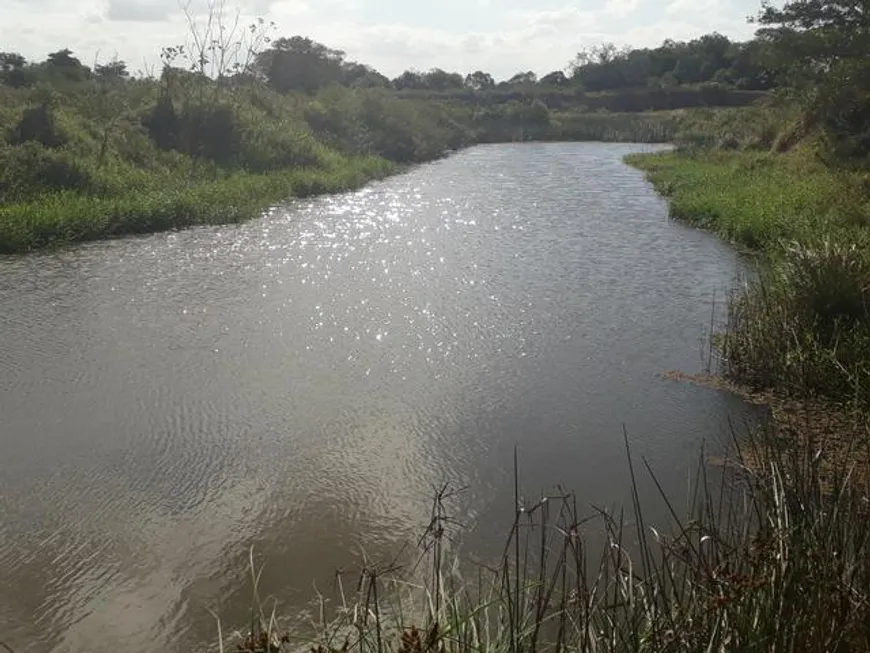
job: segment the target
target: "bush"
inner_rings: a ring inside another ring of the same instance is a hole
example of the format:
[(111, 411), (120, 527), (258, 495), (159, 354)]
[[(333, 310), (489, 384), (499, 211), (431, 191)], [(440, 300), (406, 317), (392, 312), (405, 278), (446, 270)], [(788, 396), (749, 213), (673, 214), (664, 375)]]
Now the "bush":
[(30, 142), (35, 142), (49, 148), (61, 147), (67, 140), (65, 136), (57, 127), (53, 111), (46, 102), (38, 106), (25, 109), (20, 120), (13, 131), (11, 141), (14, 145)]
[(732, 298), (727, 332), (722, 342), (726, 373), (735, 380), (757, 389), (775, 389), (798, 395), (821, 395), (836, 401), (860, 400), (870, 406), (870, 325), (870, 250), (865, 246), (826, 239), (812, 244), (794, 244), (785, 249), (757, 280), (748, 285), (743, 294)]
[(168, 150), (177, 148), (179, 143), (180, 121), (172, 100), (168, 93), (163, 92), (160, 96), (156, 104), (143, 121), (152, 139), (161, 149)]
[(83, 194), (98, 194), (106, 190), (105, 185), (101, 184), (87, 166), (63, 150), (50, 150), (35, 142), (28, 142), (22, 145), (12, 146), (0, 146), (0, 203), (13, 203), (33, 200), (48, 192), (76, 189)]

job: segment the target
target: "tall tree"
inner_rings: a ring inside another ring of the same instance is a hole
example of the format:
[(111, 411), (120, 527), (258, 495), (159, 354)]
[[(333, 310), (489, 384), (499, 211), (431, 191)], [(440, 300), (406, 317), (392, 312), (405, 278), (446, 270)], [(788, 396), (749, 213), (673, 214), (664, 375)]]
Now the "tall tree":
[(392, 82), (393, 85), (396, 90), (424, 90), (428, 88), (426, 81), (423, 75), (415, 71), (409, 70), (404, 72)]
[(262, 75), (275, 90), (284, 93), (294, 91), (312, 92), (332, 83), (341, 83), (344, 73), (343, 68), (345, 53), (328, 47), (309, 38), (298, 36), (288, 38), (279, 38), (272, 43), (270, 48), (257, 55), (255, 65), (257, 72)]
[(94, 73), (98, 80), (105, 81), (118, 81), (128, 79), (130, 75), (125, 62), (115, 59), (106, 64), (96, 64), (94, 67)]
[(62, 79), (68, 81), (81, 81), (89, 78), (91, 74), (90, 69), (82, 64), (80, 60), (73, 56), (73, 52), (68, 48), (63, 49), (49, 54), (46, 60), (41, 66), (48, 74), (49, 78)]
[(804, 104), (809, 122), (819, 124), (828, 136), (835, 153), (846, 157), (865, 157), (870, 155), (870, 0), (788, 0), (780, 7), (767, 3), (758, 18), (760, 25), (758, 36), (770, 45), (774, 63), (785, 75), (784, 77)]
[(450, 73), (439, 68), (435, 68), (425, 73), (424, 77), (426, 85), (429, 89), (437, 91), (445, 91), (453, 89), (461, 89), (464, 85), (464, 80), (462, 76), (456, 73)]
[(27, 86), (29, 82), (28, 76), (25, 67), (27, 62), (23, 56), (17, 53), (9, 52), (0, 52), (0, 84), (16, 88)]
[(510, 86), (533, 85), (537, 83), (537, 75), (532, 71), (528, 71), (524, 72), (520, 72), (511, 77), (506, 83), (506, 84)]
[(870, 54), (870, 0), (790, 0), (780, 7), (767, 2), (757, 19), (760, 26), (758, 36), (774, 45), (779, 56), (776, 63), (801, 77), (819, 79), (841, 64), (865, 60)]
[(496, 84), (492, 75), (483, 71), (478, 70), (466, 76), (465, 81), (466, 86), (474, 90), (480, 91), (494, 88)]
[(562, 87), (568, 84), (569, 80), (562, 70), (557, 70), (546, 75), (539, 80), (542, 85)]

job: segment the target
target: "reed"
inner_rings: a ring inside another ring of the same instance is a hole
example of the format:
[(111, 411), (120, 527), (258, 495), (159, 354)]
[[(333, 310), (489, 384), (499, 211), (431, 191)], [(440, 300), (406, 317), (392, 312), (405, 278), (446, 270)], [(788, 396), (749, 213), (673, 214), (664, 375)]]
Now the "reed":
[[(314, 653), (527, 653), (573, 651), (586, 653), (734, 651), (830, 652), (863, 651), (870, 647), (870, 522), (867, 518), (867, 439), (850, 443), (850, 464), (830, 464), (831, 447), (822, 439), (781, 448), (773, 432), (735, 438), (735, 456), (713, 467), (701, 456), (684, 512), (664, 494), (647, 461), (635, 461), (626, 445), (633, 504), (624, 514), (580, 507), (580, 498), (567, 491), (526, 504), (519, 498), (501, 558), (487, 566), (469, 567), (450, 554), (449, 542), (460, 535), (449, 510), (451, 491), (439, 488), (419, 550), (427, 572), (409, 576), (394, 566), (365, 565), (350, 590), (340, 581), (340, 597), (334, 618), (323, 601), (314, 633), (279, 629), (274, 610), (266, 612), (255, 597), (255, 618), (238, 648), (248, 651), (308, 650)], [(639, 477), (648, 473), (658, 488), (671, 524), (666, 528), (652, 525), (640, 509)], [(254, 588), (258, 576), (251, 562)], [(603, 547), (590, 544), (603, 538)]]

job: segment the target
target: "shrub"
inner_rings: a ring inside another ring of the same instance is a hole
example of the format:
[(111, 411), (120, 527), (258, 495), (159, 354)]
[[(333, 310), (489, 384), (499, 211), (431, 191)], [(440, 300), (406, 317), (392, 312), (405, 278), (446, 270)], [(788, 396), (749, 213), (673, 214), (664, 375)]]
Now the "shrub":
[(22, 145), (12, 146), (0, 146), (0, 203), (10, 203), (28, 201), (39, 197), (45, 193), (71, 189), (75, 189), (84, 194), (93, 194), (102, 192), (106, 189), (95, 177), (92, 171), (84, 164), (63, 150), (50, 150), (35, 142), (27, 142)]
[(67, 140), (65, 136), (57, 127), (53, 111), (47, 102), (34, 107), (30, 107), (25, 109), (20, 120), (12, 132), (12, 144), (20, 144), (30, 142), (36, 142), (46, 147), (53, 148), (62, 146)]
[(733, 379), (757, 389), (774, 389), (797, 395), (821, 395), (836, 401), (859, 400), (870, 405), (870, 306), (870, 250), (857, 244), (823, 240), (816, 243), (790, 246), (739, 295), (734, 296), (730, 303), (728, 328), (723, 341), (725, 372)]

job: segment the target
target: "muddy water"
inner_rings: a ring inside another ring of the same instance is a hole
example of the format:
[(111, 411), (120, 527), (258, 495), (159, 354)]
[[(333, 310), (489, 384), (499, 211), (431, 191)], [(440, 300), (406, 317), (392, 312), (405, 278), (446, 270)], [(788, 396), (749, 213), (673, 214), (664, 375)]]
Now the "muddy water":
[(736, 254), (713, 238), (666, 220), (666, 205), (621, 157), (642, 146), (587, 144), (529, 144), (478, 147), (349, 194), (292, 203), (248, 224), (96, 243), (49, 254), (0, 259), (0, 638), (19, 652), (180, 650), (215, 637), (211, 608), (228, 623), (247, 620), (246, 559), (251, 544), (267, 569), (263, 590), (296, 611), (312, 596), (312, 583), (328, 587), (335, 568), (399, 550), (425, 522), (432, 485), (447, 481), (470, 488), (461, 497), (466, 551), (486, 551), (510, 515), (512, 448), (519, 447), (523, 485), (530, 493), (563, 482), (591, 503), (617, 504), (627, 499), (622, 433), (627, 428), (637, 455), (646, 456), (670, 486), (682, 488), (701, 441), (716, 438), (747, 410), (729, 396), (660, 379), (663, 370), (699, 371), (713, 296), (722, 297), (742, 268)]

